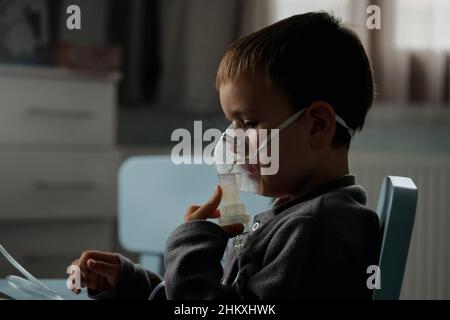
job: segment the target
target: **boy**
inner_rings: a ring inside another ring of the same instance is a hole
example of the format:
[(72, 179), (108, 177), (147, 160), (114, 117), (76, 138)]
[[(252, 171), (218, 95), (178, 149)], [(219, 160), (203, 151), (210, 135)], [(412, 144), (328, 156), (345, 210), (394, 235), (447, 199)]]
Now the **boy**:
[(378, 263), (380, 240), (379, 222), (376, 214), (365, 206), (366, 192), (355, 184), (355, 177), (348, 174), (348, 151), (353, 130), (361, 129), (373, 99), (374, 87), (370, 62), (358, 37), (333, 17), (323, 11), (293, 16), (240, 39), (227, 50), (219, 66), (217, 82), (222, 108), (227, 118), (241, 128), (269, 129), (278, 127), (299, 110), (305, 111), (279, 133), (279, 172), (274, 175), (256, 175), (260, 193), (278, 199), (271, 209), (256, 216), (249, 236), (238, 258), (230, 256), (223, 271), (221, 263), (228, 239), (242, 231), (242, 225), (233, 225), (222, 228), (206, 219), (220, 216), (218, 208), (222, 196), (221, 189), (217, 187), (212, 198), (205, 205), (190, 207), (185, 216), (185, 223), (176, 229), (168, 239), (165, 255), (166, 272), (163, 280), (151, 272), (145, 271), (120, 255), (91, 251), (84, 252), (76, 262), (83, 273), (82, 282), (96, 298), (128, 298), (144, 299), (156, 297), (172, 299), (321, 299), (329, 298), (370, 299), (372, 293), (367, 287), (367, 267)]

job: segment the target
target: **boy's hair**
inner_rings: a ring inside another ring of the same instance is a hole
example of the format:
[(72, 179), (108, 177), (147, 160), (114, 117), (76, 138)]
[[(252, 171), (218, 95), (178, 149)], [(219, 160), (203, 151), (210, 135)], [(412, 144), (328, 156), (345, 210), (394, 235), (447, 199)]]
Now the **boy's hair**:
[[(311, 12), (287, 18), (244, 37), (232, 44), (225, 53), (219, 67), (216, 82), (217, 90), (224, 82), (237, 80), (243, 76), (252, 74), (260, 67), (264, 68), (268, 81), (284, 92), (295, 108), (304, 108), (315, 101), (322, 100), (331, 104), (337, 115), (341, 116), (352, 130), (361, 130), (367, 113), (373, 101), (374, 95), (374, 86), (371, 65), (369, 59), (359, 38), (353, 31), (342, 25), (340, 20), (325, 12)], [(349, 145), (351, 136), (341, 125), (337, 124), (333, 145)]]

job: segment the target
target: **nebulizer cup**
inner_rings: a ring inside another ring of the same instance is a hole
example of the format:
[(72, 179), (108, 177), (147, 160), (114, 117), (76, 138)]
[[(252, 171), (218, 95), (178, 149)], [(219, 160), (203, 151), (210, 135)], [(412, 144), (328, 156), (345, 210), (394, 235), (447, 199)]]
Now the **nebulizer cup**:
[(245, 227), (242, 233), (233, 238), (233, 247), (238, 250), (240, 250), (244, 244), (245, 234), (248, 233), (249, 216), (244, 205), (240, 200), (239, 191), (239, 173), (226, 173), (220, 174), (219, 172), (219, 182), (222, 189), (222, 199), (220, 211), (221, 215), (219, 219), (219, 224), (223, 226), (235, 224), (241, 224)]
[(220, 226), (224, 226), (236, 224), (241, 224), (245, 227), (242, 233), (233, 238), (233, 246), (238, 252), (243, 246), (246, 235), (248, 232), (249, 217), (245, 205), (241, 202), (239, 194), (241, 185), (240, 176), (240, 172), (236, 163), (236, 159), (234, 159), (234, 147), (230, 143), (231, 140), (225, 131), (214, 151), (215, 165), (218, 173), (219, 183), (222, 189), (222, 198), (220, 210), (221, 214), (218, 221)]

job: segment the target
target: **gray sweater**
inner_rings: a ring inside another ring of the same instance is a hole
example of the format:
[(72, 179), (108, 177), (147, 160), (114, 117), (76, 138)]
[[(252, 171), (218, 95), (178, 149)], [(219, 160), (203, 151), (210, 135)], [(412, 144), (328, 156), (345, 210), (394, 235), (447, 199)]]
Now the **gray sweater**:
[[(380, 245), (380, 233), (378, 216), (366, 206), (366, 194), (362, 186), (356, 186), (354, 175), (347, 175), (325, 184), (303, 196), (287, 201), (277, 201), (271, 209), (255, 216), (253, 226), (241, 252), (237, 256), (232, 249), (226, 251), (228, 239), (221, 227), (214, 223), (202, 220), (185, 223), (174, 230), (168, 239), (164, 259), (166, 270), (163, 280), (151, 272), (145, 270), (120, 255), (122, 269), (116, 289), (98, 294), (90, 292), (92, 297), (102, 299), (148, 299), (152, 293), (152, 298), (163, 299), (370, 299), (372, 293), (366, 286), (368, 266), (378, 264)], [(221, 262), (226, 250), (225, 266)]]

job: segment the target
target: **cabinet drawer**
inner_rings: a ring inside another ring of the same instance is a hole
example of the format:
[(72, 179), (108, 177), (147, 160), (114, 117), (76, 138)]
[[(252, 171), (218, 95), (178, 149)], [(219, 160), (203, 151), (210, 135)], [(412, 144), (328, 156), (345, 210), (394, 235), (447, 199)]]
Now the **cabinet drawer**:
[(0, 143), (5, 144), (21, 143), (26, 144), (42, 143), (55, 144), (103, 144), (112, 145), (115, 140), (115, 133), (116, 91), (114, 82), (88, 81), (53, 80), (49, 77), (44, 79), (0, 76)]
[(16, 149), (1, 149), (0, 154), (0, 179), (1, 183), (0, 198), (0, 219), (29, 219), (78, 218), (108, 216), (113, 218), (116, 214), (116, 174), (118, 167), (119, 159), (117, 150), (99, 151), (35, 151)]
[[(90, 249), (105, 251), (114, 251), (115, 225), (113, 222), (106, 222), (99, 221), (95, 222), (82, 222), (39, 224), (32, 224), (28, 223), (18, 224), (4, 224), (0, 223), (0, 242), (16, 259), (21, 264), (34, 275), (40, 277), (63, 278), (68, 265), (84, 251)], [(9, 264), (1, 262), (0, 265), (0, 277), (3, 278), (9, 274), (18, 274)]]

